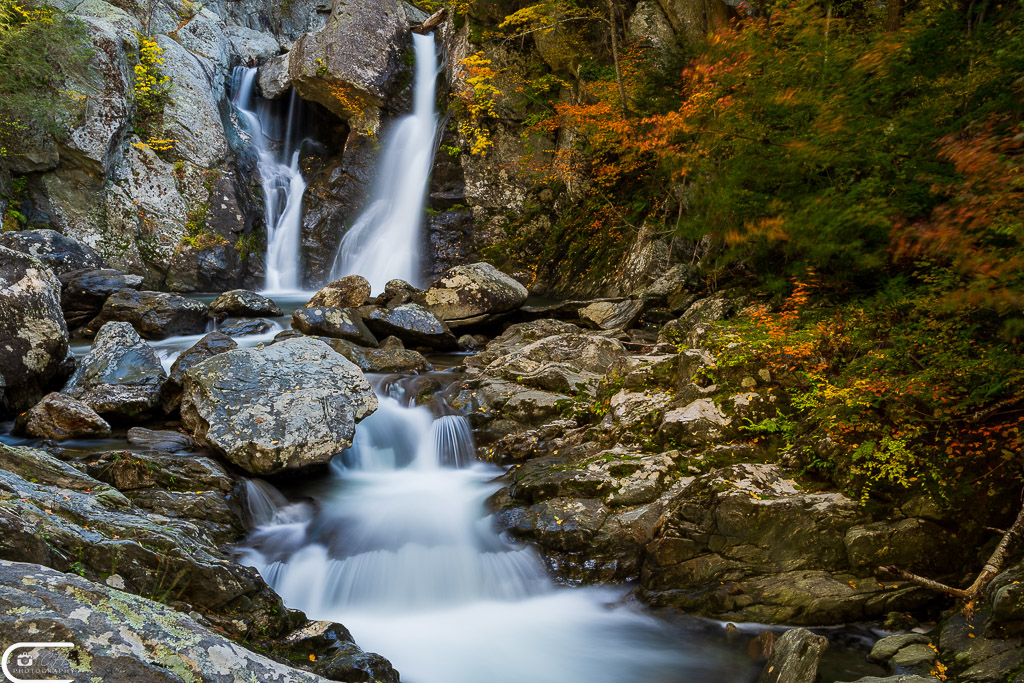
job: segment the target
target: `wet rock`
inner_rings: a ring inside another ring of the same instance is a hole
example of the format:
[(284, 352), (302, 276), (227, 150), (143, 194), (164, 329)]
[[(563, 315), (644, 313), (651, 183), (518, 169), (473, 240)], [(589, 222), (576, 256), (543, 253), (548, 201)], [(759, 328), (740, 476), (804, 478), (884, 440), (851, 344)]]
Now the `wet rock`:
[(350, 341), (363, 346), (377, 346), (377, 340), (370, 328), (356, 312), (349, 308), (342, 308), (318, 306), (309, 308), (300, 308), (293, 312), (292, 319), (292, 326), (304, 334), (315, 336), (323, 336)]
[(684, 407), (675, 409), (666, 413), (659, 429), (659, 436), (663, 442), (689, 446), (699, 446), (724, 439), (730, 432), (731, 419), (724, 415), (713, 400), (705, 398), (696, 400)]
[(467, 351), (476, 351), (486, 345), (487, 339), (484, 335), (474, 335), (464, 334), (459, 336), (456, 342), (460, 350)]
[(143, 283), (143, 276), (130, 274), (110, 269), (73, 270), (59, 276), (62, 285), (61, 304), (68, 326), (73, 329), (88, 323), (99, 314), (108, 297), (121, 289), (137, 289)]
[(818, 679), (818, 670), (821, 659), (829, 644), (828, 639), (804, 629), (789, 629), (777, 640), (770, 656), (759, 678), (757, 683), (815, 683)]
[(50, 229), (34, 229), (32, 230), (10, 231), (0, 233), (0, 245), (36, 257), (58, 276), (75, 270), (103, 268), (103, 262), (100, 256), (91, 248), (72, 238)]
[(190, 368), (207, 359), (221, 353), (238, 348), (237, 342), (220, 331), (208, 333), (191, 347), (180, 354), (171, 367), (163, 392), (162, 404), (166, 414), (176, 411), (180, 405), (185, 372)]
[(369, 384), (355, 365), (321, 341), (298, 337), (260, 349), (238, 349), (214, 356), (186, 371), (181, 411), (183, 423), (201, 442), (249, 472), (260, 474), (324, 463), (351, 444), (356, 423), (376, 410), (377, 402)]
[(382, 297), (388, 306), (395, 306), (411, 302), (423, 305), (425, 292), (415, 287), (406, 281), (399, 279), (394, 279), (387, 282)]
[(519, 537), (536, 541), (545, 547), (564, 552), (580, 551), (586, 549), (610, 513), (600, 500), (573, 497), (548, 499), (525, 508), (509, 508), (499, 513), (499, 520)]
[(41, 401), (20, 416), (16, 423), (16, 431), (32, 436), (60, 441), (79, 438), (102, 438), (110, 435), (111, 429), (109, 424), (104, 420), (89, 406), (81, 401), (61, 393), (49, 393)]
[(53, 381), (59, 381), (63, 363), (68, 354), (68, 332), (60, 307), (60, 283), (54, 274), (39, 260), (32, 256), (0, 246), (0, 374), (3, 388), (0, 412), (18, 412), (36, 403)]
[(391, 308), (387, 307), (373, 307), (364, 318), (367, 326), (378, 336), (394, 335), (407, 344), (442, 349), (453, 349), (457, 347), (455, 338), (447, 326), (428, 310), (418, 304), (408, 303)]
[(282, 309), (269, 298), (251, 291), (242, 289), (235, 289), (220, 294), (210, 305), (209, 309), (211, 314), (218, 316), (276, 317), (283, 315)]
[(98, 330), (109, 321), (130, 322), (140, 335), (148, 339), (161, 339), (172, 336), (202, 334), (207, 328), (209, 307), (202, 302), (176, 295), (163, 292), (123, 289), (114, 293), (106, 300), (100, 313), (89, 325), (90, 330)]
[(515, 394), (504, 405), (503, 412), (517, 421), (528, 424), (534, 424), (559, 415), (565, 406), (572, 402), (572, 397), (562, 394), (532, 390)]
[[(900, 648), (889, 660), (889, 664), (894, 672), (926, 675), (935, 669), (935, 663), (938, 657), (936, 649), (929, 644), (915, 643)], [(963, 680), (979, 680), (975, 678)]]
[(231, 322), (227, 325), (223, 326), (219, 331), (227, 336), (232, 337), (255, 335), (265, 334), (274, 329), (274, 324), (267, 320), (260, 318), (241, 318)]
[(607, 302), (599, 302), (588, 305), (579, 311), (579, 317), (586, 324), (605, 330), (623, 330), (628, 329), (634, 325), (644, 309), (644, 304), (642, 300), (628, 299), (617, 303)]
[[(58, 657), (61, 650), (44, 650), (37, 663), (76, 678), (82, 676), (114, 681), (136, 680), (157, 683), (169, 683), (189, 679), (230, 683), (246, 680), (287, 683), (295, 682), (316, 683), (327, 680), (315, 674), (290, 667), (246, 649), (184, 613), (159, 602), (135, 595), (70, 574), (66, 574), (35, 564), (0, 561), (0, 634), (6, 643), (21, 640), (26, 632), (32, 632), (34, 640), (53, 642), (71, 641), (76, 645), (66, 660)], [(16, 666), (11, 672), (25, 676)]]
[(151, 347), (142, 340), (131, 325), (125, 322), (108, 322), (100, 329), (90, 350), (64, 388), (62, 392), (86, 403), (99, 414), (129, 420), (148, 416), (159, 403), (162, 385), (167, 375)]
[(340, 339), (320, 338), (333, 349), (357, 365), (363, 372), (372, 373), (390, 373), (425, 372), (434, 368), (422, 354), (416, 351), (399, 348), (365, 348)]
[(198, 446), (192, 438), (179, 432), (164, 430), (152, 430), (140, 427), (131, 427), (127, 433), (127, 440), (130, 445), (149, 450), (172, 452), (188, 452), (198, 450)]
[(322, 288), (305, 304), (306, 308), (318, 307), (349, 308), (354, 309), (364, 305), (371, 295), (371, 288), (369, 282), (363, 277), (359, 275), (349, 275), (331, 282)]
[(528, 293), (525, 287), (513, 278), (499, 271), (488, 263), (482, 262), (451, 268), (430, 286), (424, 297), (426, 307), (442, 321), (462, 321), (511, 311), (520, 307), (527, 299)]
[(907, 646), (913, 644), (926, 644), (930, 643), (930, 639), (926, 635), (915, 633), (908, 633), (890, 636), (882, 638), (875, 643), (868, 657), (869, 661), (880, 663), (888, 662), (898, 651)]

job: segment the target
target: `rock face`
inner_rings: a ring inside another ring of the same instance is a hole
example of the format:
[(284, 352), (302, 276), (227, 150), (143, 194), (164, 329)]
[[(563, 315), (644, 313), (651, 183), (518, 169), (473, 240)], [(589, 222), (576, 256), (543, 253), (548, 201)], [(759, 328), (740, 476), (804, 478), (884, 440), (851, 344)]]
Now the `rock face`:
[(757, 683), (815, 683), (818, 679), (818, 669), (821, 658), (829, 646), (828, 638), (816, 635), (805, 629), (789, 629), (776, 642), (772, 652)]
[(524, 286), (509, 276), (499, 271), (490, 264), (481, 262), (452, 268), (434, 282), (425, 295), (425, 306), (441, 320), (450, 323), (454, 321), (469, 321), (480, 316), (498, 314), (516, 309), (526, 301), (529, 293)]
[(152, 348), (142, 340), (132, 326), (125, 322), (111, 322), (105, 324), (96, 336), (92, 347), (62, 391), (85, 403), (98, 413), (125, 420), (149, 416), (158, 404), (166, 374)]
[[(190, 616), (155, 601), (34, 564), (0, 561), (0, 633), (6, 642), (16, 642), (31, 632), (35, 641), (75, 643), (75, 650), (42, 650), (36, 665), (54, 673), (121, 681), (132, 680), (173, 683), (184, 679), (238, 683), (249, 680), (314, 683), (328, 680), (312, 673), (292, 668), (250, 651), (199, 623)], [(11, 674), (24, 678), (31, 671), (14, 666)]]
[(46, 387), (57, 378), (68, 352), (68, 332), (60, 307), (60, 285), (55, 275), (35, 257), (0, 246), (0, 373), (2, 377), (3, 395), (0, 399), (0, 413), (20, 411), (34, 404), (45, 392)]
[(210, 313), (216, 316), (240, 316), (263, 317), (275, 317), (283, 315), (282, 309), (269, 298), (251, 291), (242, 289), (235, 289), (220, 294), (209, 306)]
[(94, 250), (72, 238), (50, 229), (35, 229), (0, 233), (0, 245), (18, 251), (35, 256), (57, 275), (81, 269), (97, 269), (103, 267), (103, 261)]
[(88, 405), (76, 399), (61, 393), (49, 393), (37, 404), (20, 416), (16, 426), (18, 430), (30, 436), (56, 440), (96, 437), (102, 438), (110, 435), (111, 429), (109, 424), (104, 420)]
[(377, 346), (377, 340), (371, 331), (356, 312), (348, 308), (318, 307), (302, 308), (293, 312), (292, 321), (293, 328), (305, 334), (316, 336), (325, 336), (350, 341), (363, 346)]
[(379, 337), (394, 336), (409, 344), (440, 349), (453, 349), (457, 346), (455, 337), (444, 323), (423, 307), (413, 303), (406, 303), (393, 308), (379, 307), (373, 308), (365, 318), (366, 324)]
[(170, 413), (178, 409), (180, 405), (185, 373), (188, 369), (215, 355), (238, 348), (237, 342), (221, 332), (210, 332), (185, 351), (180, 354), (171, 367), (163, 392), (162, 404), (165, 412)]
[(65, 273), (59, 277), (62, 285), (61, 298), (61, 306), (69, 328), (74, 329), (88, 323), (99, 314), (109, 295), (123, 289), (137, 289), (143, 283), (143, 276), (127, 274), (111, 269), (94, 269), (92, 270), (78, 270)]
[[(873, 560), (865, 567), (850, 555), (869, 520), (856, 503), (839, 493), (803, 493), (774, 466), (745, 464), (728, 467), (697, 478), (674, 497), (652, 542), (647, 547), (642, 576), (642, 590), (649, 601), (723, 618), (778, 623), (840, 623), (879, 617), (891, 611), (910, 608), (928, 598), (910, 586), (894, 582), (882, 585), (874, 577), (874, 570), (901, 548), (877, 537), (867, 553)], [(923, 534), (915, 546), (917, 557), (910, 566), (931, 568), (929, 563), (949, 552), (937, 527), (926, 538)]]
[(97, 330), (106, 323), (112, 321), (121, 321), (130, 323), (146, 339), (161, 339), (171, 336), (199, 334), (206, 330), (208, 319), (209, 307), (201, 302), (176, 295), (162, 292), (122, 289), (110, 296), (106, 301), (100, 313), (89, 325), (90, 329)]
[(183, 423), (199, 440), (237, 465), (255, 474), (268, 474), (282, 470), (324, 463), (351, 444), (356, 423), (376, 410), (377, 401), (368, 383), (356, 366), (321, 341), (297, 337), (260, 349), (240, 349), (217, 355), (186, 371), (181, 411)]
[(303, 99), (318, 102), (349, 123), (353, 129), (375, 131), (379, 123), (380, 111), (386, 105), (394, 80), (400, 71), (402, 49), (408, 40), (405, 10), (397, 0), (374, 2), (367, 0), (335, 0), (330, 17), (323, 29), (301, 36), (286, 56), (272, 61), (260, 71), (260, 87), (267, 97), (275, 98), (283, 94), (281, 86), (291, 84)]
[(370, 297), (371, 289), (369, 282), (363, 277), (358, 275), (349, 275), (334, 281), (321, 288), (305, 305), (306, 308), (320, 307), (351, 308), (357, 308), (363, 306)]

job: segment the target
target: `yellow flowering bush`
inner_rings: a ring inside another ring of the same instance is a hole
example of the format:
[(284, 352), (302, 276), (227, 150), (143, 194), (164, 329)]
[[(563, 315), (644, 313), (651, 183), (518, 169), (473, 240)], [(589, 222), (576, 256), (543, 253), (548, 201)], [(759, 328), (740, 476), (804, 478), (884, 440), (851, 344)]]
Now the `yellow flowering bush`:
[(138, 61), (134, 68), (134, 90), (136, 106), (135, 129), (140, 138), (147, 141), (143, 145), (158, 151), (167, 151), (173, 148), (173, 140), (161, 138), (153, 133), (161, 127), (164, 107), (169, 103), (171, 82), (169, 77), (163, 73), (163, 50), (153, 38), (139, 34), (139, 48)]

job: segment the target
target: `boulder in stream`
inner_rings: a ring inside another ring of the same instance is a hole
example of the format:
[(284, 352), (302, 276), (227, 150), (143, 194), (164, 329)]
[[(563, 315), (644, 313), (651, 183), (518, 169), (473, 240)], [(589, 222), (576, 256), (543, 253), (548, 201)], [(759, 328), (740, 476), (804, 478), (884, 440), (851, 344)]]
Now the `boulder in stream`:
[(58, 276), (71, 271), (82, 269), (94, 269), (103, 267), (103, 260), (93, 249), (73, 238), (51, 229), (29, 229), (31, 230), (10, 231), (0, 233), (0, 245), (36, 257)]
[(407, 303), (392, 307), (374, 307), (367, 311), (368, 307), (363, 309), (366, 323), (370, 330), (382, 337), (393, 335), (408, 344), (446, 350), (458, 348), (456, 339), (448, 327), (427, 309), (415, 303)]
[(59, 277), (62, 285), (61, 298), (61, 306), (69, 328), (73, 329), (88, 323), (99, 314), (110, 295), (122, 289), (136, 289), (143, 284), (143, 276), (125, 273), (111, 269), (85, 269), (62, 273)]
[(432, 284), (425, 294), (426, 307), (441, 320), (450, 324), (483, 322), (486, 316), (503, 313), (517, 309), (526, 301), (528, 294), (527, 288), (511, 277), (501, 272), (489, 263), (481, 262), (451, 268)]
[(126, 322), (107, 322), (99, 331), (90, 350), (64, 388), (62, 392), (82, 401), (100, 414), (128, 420), (149, 416), (158, 404), (166, 374), (153, 349), (144, 342), (132, 326)]
[(197, 439), (235, 464), (254, 474), (269, 474), (284, 470), (325, 463), (352, 443), (356, 423), (376, 410), (377, 399), (359, 368), (320, 340), (296, 337), (262, 348), (238, 349), (217, 355), (186, 371), (181, 411), (183, 424)]
[(46, 395), (41, 401), (20, 416), (16, 422), (16, 431), (35, 437), (50, 439), (57, 441), (78, 438), (102, 438), (110, 435), (111, 431), (110, 425), (88, 405), (68, 395), (54, 392)]
[(221, 294), (210, 303), (209, 312), (220, 318), (228, 316), (267, 317), (275, 317), (283, 315), (282, 309), (271, 299), (255, 292), (243, 289), (234, 289)]
[(161, 339), (172, 336), (202, 334), (207, 328), (209, 308), (205, 303), (170, 293), (150, 291), (137, 291), (130, 289), (123, 289), (111, 295), (106, 301), (100, 313), (89, 325), (89, 330), (97, 330), (106, 323), (112, 321), (130, 322), (140, 335), (148, 339)]
[(316, 307), (357, 308), (364, 305), (371, 295), (371, 288), (369, 282), (363, 277), (359, 275), (349, 275), (333, 281), (323, 287), (305, 304), (306, 308)]
[(364, 346), (377, 347), (377, 339), (359, 315), (350, 308), (344, 308), (317, 306), (318, 307), (302, 308), (295, 310), (292, 317), (293, 328), (305, 334), (313, 336), (324, 336), (349, 341)]
[(39, 260), (32, 256), (0, 246), (0, 359), (1, 393), (0, 414), (6, 411), (17, 412), (31, 406), (44, 394), (47, 387), (61, 375), (64, 361), (68, 355), (68, 332), (60, 307), (60, 284), (56, 276)]
[(191, 347), (180, 354), (171, 367), (170, 372), (164, 387), (162, 402), (165, 413), (174, 412), (180, 406), (184, 375), (188, 369), (209, 358), (221, 353), (238, 348), (237, 343), (230, 337), (219, 331), (207, 333)]
[(815, 683), (818, 679), (818, 670), (821, 658), (829, 645), (828, 639), (813, 633), (804, 628), (787, 630), (775, 643), (773, 650), (759, 678), (757, 683)]

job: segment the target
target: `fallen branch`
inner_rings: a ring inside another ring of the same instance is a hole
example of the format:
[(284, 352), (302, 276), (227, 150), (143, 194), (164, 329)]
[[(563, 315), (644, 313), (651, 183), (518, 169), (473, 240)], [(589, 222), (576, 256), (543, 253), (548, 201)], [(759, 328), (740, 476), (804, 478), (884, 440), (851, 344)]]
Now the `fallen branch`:
[(966, 589), (956, 588), (912, 573), (894, 566), (879, 567), (880, 572), (892, 575), (927, 589), (948, 595), (969, 604), (979, 599), (987, 586), (1003, 569), (1010, 553), (1024, 534), (1024, 504), (1014, 522), (1006, 532), (972, 584)]
[(431, 32), (438, 26), (444, 17), (446, 9), (442, 7), (422, 23), (416, 26), (412, 27), (411, 31), (414, 33), (423, 35)]

